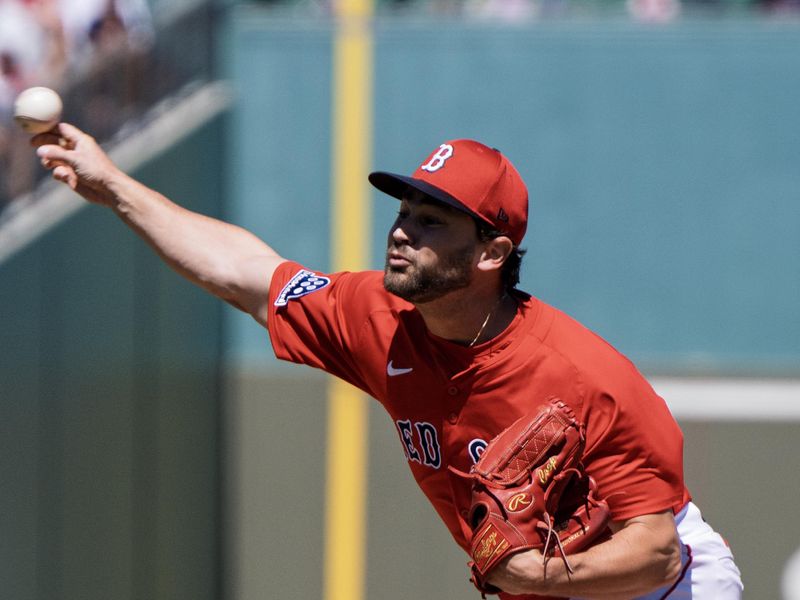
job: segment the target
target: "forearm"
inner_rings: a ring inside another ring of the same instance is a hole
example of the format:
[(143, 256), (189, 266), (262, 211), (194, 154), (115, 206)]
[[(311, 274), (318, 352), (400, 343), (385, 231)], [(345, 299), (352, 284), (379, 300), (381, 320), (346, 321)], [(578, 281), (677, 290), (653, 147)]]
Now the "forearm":
[(625, 528), (618, 532), (609, 540), (575, 556), (570, 563), (575, 572), (569, 573), (564, 562), (558, 559), (551, 559), (548, 564), (548, 571), (545, 585), (551, 593), (565, 592), (570, 595), (601, 600), (612, 597), (632, 597), (645, 594), (670, 582), (678, 575), (680, 567), (679, 545), (676, 538), (674, 543), (656, 545), (652, 544), (651, 532), (647, 525), (637, 524)]
[(184, 209), (157, 192), (136, 181), (118, 168), (92, 137), (70, 124), (60, 123), (55, 130), (39, 134), (31, 140), (44, 167), (51, 170), (54, 178), (68, 186), (88, 201), (109, 207), (159, 254), (167, 264), (189, 280), (252, 315), (266, 327), (269, 288), (274, 271), (283, 260), (275, 251), (254, 235), (239, 227)]
[(170, 267), (189, 280), (217, 296), (253, 314), (258, 318), (258, 305), (266, 300), (272, 271), (283, 259), (270, 247), (254, 235), (242, 228), (186, 209), (174, 203), (159, 193), (120, 172), (108, 181), (108, 191), (112, 194), (109, 204), (116, 214), (154, 249)]
[(681, 567), (680, 548), (670, 512), (630, 520), (608, 540), (585, 551), (568, 557), (573, 572), (569, 572), (564, 561), (559, 558), (549, 558), (545, 569), (539, 552), (526, 552), (512, 556), (500, 571), (493, 583), (502, 589), (514, 593), (525, 593), (606, 600), (614, 598), (631, 598), (642, 595), (671, 583), (678, 576)]

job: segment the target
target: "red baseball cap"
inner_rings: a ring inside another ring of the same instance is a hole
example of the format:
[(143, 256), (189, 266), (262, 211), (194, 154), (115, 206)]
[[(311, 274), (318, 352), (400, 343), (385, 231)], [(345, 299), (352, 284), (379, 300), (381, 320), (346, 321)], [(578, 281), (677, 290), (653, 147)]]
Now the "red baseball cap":
[(516, 246), (520, 244), (526, 232), (528, 208), (528, 192), (523, 180), (511, 162), (499, 151), (473, 140), (461, 139), (445, 142), (432, 152), (410, 177), (382, 171), (373, 172), (369, 176), (370, 183), (381, 191), (401, 200), (408, 187), (418, 190), (439, 201), (477, 217), (510, 238)]

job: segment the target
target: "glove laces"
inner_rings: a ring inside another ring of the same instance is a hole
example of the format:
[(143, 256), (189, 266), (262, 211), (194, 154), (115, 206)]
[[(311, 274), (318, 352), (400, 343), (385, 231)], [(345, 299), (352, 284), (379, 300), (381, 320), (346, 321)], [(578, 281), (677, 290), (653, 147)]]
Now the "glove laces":
[(553, 541), (567, 570), (568, 574), (573, 574), (574, 570), (571, 565), (564, 550), (559, 536), (555, 531), (555, 523), (549, 513), (544, 513), (543, 517), (546, 521), (547, 525), (547, 535), (542, 552), (543, 556), (543, 563), (545, 578), (547, 565), (551, 557), (550, 548), (551, 541)]

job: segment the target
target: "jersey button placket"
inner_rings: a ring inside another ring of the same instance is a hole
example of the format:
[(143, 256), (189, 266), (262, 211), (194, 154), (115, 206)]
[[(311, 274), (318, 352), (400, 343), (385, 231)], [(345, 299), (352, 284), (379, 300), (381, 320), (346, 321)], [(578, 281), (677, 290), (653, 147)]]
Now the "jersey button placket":
[[(450, 411), (446, 418), (449, 424), (455, 425), (458, 421), (458, 411)], [(458, 386), (454, 385), (449, 385), (446, 390), (448, 395), (452, 398), (455, 398), (459, 394), (459, 390)]]

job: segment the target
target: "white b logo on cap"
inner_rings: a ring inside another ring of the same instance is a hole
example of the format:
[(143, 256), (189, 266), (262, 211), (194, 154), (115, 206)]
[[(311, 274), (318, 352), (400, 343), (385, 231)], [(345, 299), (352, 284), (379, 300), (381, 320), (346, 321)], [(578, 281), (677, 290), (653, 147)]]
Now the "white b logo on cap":
[(452, 145), (446, 144), (441, 144), (439, 148), (431, 157), (428, 162), (422, 165), (421, 169), (430, 172), (434, 172), (442, 168), (445, 164), (446, 160), (453, 155), (453, 149)]

